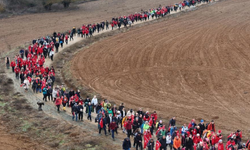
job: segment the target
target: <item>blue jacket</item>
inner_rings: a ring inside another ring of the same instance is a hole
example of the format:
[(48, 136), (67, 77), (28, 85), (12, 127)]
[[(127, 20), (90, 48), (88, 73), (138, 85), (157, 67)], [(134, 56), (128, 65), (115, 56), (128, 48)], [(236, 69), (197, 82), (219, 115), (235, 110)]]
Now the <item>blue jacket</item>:
[(43, 94), (45, 94), (46, 95), (48, 90), (46, 89), (48, 88), (43, 88)]

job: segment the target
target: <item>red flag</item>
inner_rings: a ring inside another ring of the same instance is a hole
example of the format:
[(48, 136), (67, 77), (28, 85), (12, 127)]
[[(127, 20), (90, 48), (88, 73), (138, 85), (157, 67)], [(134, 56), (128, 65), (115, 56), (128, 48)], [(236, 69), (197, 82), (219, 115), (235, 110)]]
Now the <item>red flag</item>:
[(161, 129), (162, 130), (165, 129), (165, 125), (163, 126), (158, 128), (158, 130), (156, 132), (156, 137), (158, 133)]
[(32, 78), (28, 76), (28, 79), (31, 84)]
[(157, 139), (156, 144), (156, 150), (158, 150), (161, 146), (161, 144)]
[(101, 118), (100, 123), (100, 128), (103, 128), (103, 118)]
[(151, 138), (151, 135), (149, 131), (145, 131), (144, 134), (144, 150), (146, 148), (147, 144), (148, 143), (150, 138)]
[(147, 144), (149, 141), (149, 140), (146, 136), (145, 134), (144, 136), (144, 150), (146, 148)]
[(19, 86), (22, 87), (26, 84), (24, 83)]

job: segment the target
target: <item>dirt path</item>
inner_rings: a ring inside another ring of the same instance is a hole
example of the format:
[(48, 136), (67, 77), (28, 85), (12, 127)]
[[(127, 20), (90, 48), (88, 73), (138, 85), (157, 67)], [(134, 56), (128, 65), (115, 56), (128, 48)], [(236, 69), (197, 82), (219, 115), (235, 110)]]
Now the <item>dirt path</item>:
[[(63, 122), (79, 126), (84, 129), (94, 131), (93, 137), (94, 136), (99, 136), (97, 132), (97, 124), (93, 122), (89, 122), (86, 118), (86, 114), (84, 114), (84, 122), (73, 122), (71, 119), (71, 115), (70, 110), (68, 107), (66, 112), (57, 113), (54, 104), (50, 102), (47, 102), (43, 108), (43, 111), (48, 115), (59, 120), (63, 121)], [(8, 72), (7, 76), (14, 80), (14, 86), (16, 91), (24, 94), (25, 98), (26, 97), (33, 108), (37, 108), (37, 101), (41, 101), (42, 99), (42, 94), (35, 94), (30, 90), (26, 93), (25, 94), (23, 88), (20, 88), (20, 84), (19, 81), (16, 80), (14, 74), (9, 72)], [(75, 36), (74, 41), (69, 42), (69, 44), (64, 46), (64, 48), (59, 48), (59, 53), (62, 53), (64, 49), (84, 39), (77, 37), (76, 38)], [(120, 141), (126, 136), (123, 134), (118, 134), (118, 139), (113, 143), (118, 144), (119, 144), (123, 141)], [(46, 66), (50, 66), (52, 62), (48, 59), (47, 58), (45, 65)], [(112, 30), (105, 30), (98, 33), (100, 34), (111, 31)], [(94, 119), (96, 115), (94, 114), (93, 113), (92, 117), (94, 121)], [(139, 22), (135, 24), (139, 24), (144, 22)], [(111, 140), (110, 136), (108, 139)], [(56, 55), (55, 58), (56, 59), (57, 59)], [(187, 10), (182, 10), (185, 11)]]
[(178, 117), (178, 123), (189, 123), (194, 118), (198, 120), (203, 119), (207, 122), (214, 119), (218, 129), (222, 129), (223, 134), (227, 134), (238, 129), (242, 129), (246, 140), (249, 135), (249, 128), (250, 120), (248, 116), (249, 112), (250, 70), (249, 62), (250, 58), (248, 51), (250, 47), (249, 43), (250, 39), (249, 13), (250, 1), (243, 0), (239, 3), (233, 0), (227, 0), (212, 6), (185, 14), (177, 18), (172, 18), (167, 21), (161, 22), (135, 29), (129, 31), (101, 41), (82, 51), (75, 56), (71, 63), (72, 71), (76, 79), (84, 85), (90, 87), (103, 96), (118, 103), (124, 102), (128, 108), (138, 106), (150, 111), (157, 110), (159, 117), (168, 119), (173, 116)]
[(32, 39), (38, 38), (47, 35), (51, 35), (54, 31), (61, 32), (67, 31), (73, 27), (79, 27), (83, 24), (95, 23), (100, 22), (106, 20), (110, 20), (111, 18), (130, 14), (144, 9), (157, 8), (161, 3), (163, 6), (181, 2), (177, 0), (136, 0), (138, 1), (130, 0), (98, 0), (92, 2), (84, 3), (79, 5), (79, 9), (70, 11), (60, 12), (55, 12), (41, 13), (5, 18), (0, 20), (0, 46), (1, 44), (0, 52), (7, 52), (12, 49), (25, 43), (30, 43)]

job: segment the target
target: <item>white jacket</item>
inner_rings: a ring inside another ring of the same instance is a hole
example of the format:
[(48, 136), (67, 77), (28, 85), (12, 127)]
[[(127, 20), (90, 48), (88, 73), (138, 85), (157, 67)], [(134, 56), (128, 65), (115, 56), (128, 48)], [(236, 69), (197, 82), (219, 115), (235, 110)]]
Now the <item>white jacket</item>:
[(171, 136), (168, 136), (167, 134), (166, 139), (166, 144), (170, 144), (171, 142)]
[(25, 85), (24, 86), (25, 89), (28, 89), (29, 88), (29, 84), (30, 84), (28, 79), (25, 79), (24, 82)]
[(93, 98), (91, 101), (91, 104), (97, 105), (98, 103), (98, 102), (97, 98)]

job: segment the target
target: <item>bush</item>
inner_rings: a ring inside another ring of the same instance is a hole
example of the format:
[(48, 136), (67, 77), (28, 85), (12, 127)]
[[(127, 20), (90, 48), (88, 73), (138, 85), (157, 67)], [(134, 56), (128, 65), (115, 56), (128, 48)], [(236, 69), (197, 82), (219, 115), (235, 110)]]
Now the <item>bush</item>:
[(53, 0), (43, 0), (42, 5), (43, 3), (43, 7), (47, 10), (51, 10), (51, 6), (56, 2)]
[(2, 4), (0, 4), (0, 13), (6, 12), (5, 11), (5, 6)]
[(64, 8), (68, 8), (71, 2), (71, 0), (62, 0), (62, 4), (64, 5)]

